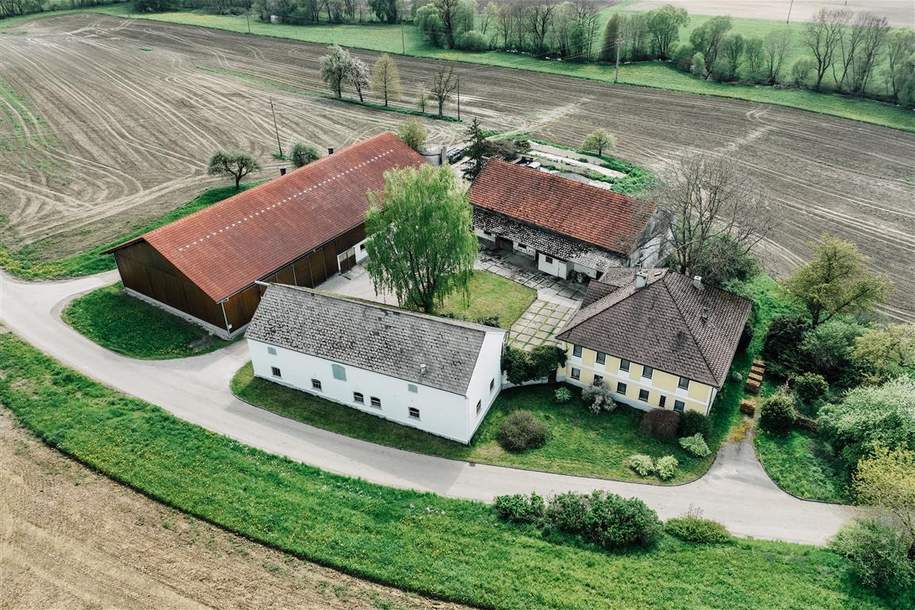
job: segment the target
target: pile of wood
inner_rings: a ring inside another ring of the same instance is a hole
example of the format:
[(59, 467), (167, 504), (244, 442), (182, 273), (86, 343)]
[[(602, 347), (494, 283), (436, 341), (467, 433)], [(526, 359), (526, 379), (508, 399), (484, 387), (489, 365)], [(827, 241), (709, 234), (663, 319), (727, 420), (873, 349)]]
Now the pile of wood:
[(753, 394), (758, 394), (762, 383), (765, 370), (765, 363), (761, 360), (758, 359), (753, 361), (751, 368), (748, 375), (745, 387), (746, 391)]

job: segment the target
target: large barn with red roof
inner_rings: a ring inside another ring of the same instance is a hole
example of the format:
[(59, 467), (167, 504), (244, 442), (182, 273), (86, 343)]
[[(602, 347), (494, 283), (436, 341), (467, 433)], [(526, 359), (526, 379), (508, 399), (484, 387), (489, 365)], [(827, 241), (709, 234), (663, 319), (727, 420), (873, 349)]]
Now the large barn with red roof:
[(625, 266), (654, 266), (658, 261), (662, 239), (655, 235), (656, 209), (654, 205), (602, 188), (529, 167), (494, 159), (488, 161), (471, 186), (469, 196), (473, 209), (474, 229), (485, 245), (521, 253), (533, 258), (539, 270), (561, 278), (578, 277), (598, 278), (610, 268)]
[(314, 288), (333, 274), (347, 270), (364, 257), (364, 217), (369, 205), (367, 193), (383, 189), (384, 173), (390, 169), (423, 164), (423, 158), (391, 133), (382, 133), (177, 221), (154, 230), (112, 249), (126, 291), (200, 324), (224, 339), (238, 334), (252, 318), (264, 289), (254, 282), (267, 281)]

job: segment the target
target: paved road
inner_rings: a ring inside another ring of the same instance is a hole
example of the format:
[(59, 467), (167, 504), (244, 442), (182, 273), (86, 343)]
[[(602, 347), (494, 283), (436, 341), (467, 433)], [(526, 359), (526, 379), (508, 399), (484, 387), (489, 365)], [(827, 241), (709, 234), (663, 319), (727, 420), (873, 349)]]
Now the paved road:
[(675, 488), (609, 481), (479, 465), (416, 454), (359, 441), (295, 422), (250, 406), (234, 398), (228, 388), (229, 379), (247, 359), (245, 343), (237, 343), (217, 353), (176, 361), (137, 361), (106, 351), (76, 333), (59, 319), (59, 310), (75, 295), (115, 281), (114, 272), (75, 280), (43, 283), (20, 282), (0, 274), (0, 320), (21, 337), (63, 363), (121, 391), (160, 406), (179, 417), (252, 446), (340, 474), (355, 476), (383, 485), (429, 491), (448, 496), (488, 501), (498, 494), (537, 491), (546, 495), (566, 490), (587, 491), (599, 488), (644, 500), (664, 518), (680, 515), (691, 508), (700, 508), (704, 515), (721, 522), (738, 535), (816, 544), (823, 544), (853, 514), (850, 508), (800, 501), (780, 491), (763, 472), (749, 442), (725, 446), (707, 475), (695, 482)]

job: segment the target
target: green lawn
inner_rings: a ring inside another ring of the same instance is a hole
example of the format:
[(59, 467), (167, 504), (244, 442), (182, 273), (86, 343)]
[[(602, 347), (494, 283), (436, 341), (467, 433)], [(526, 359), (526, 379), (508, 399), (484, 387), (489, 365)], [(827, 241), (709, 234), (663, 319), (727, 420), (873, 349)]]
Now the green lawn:
[(846, 561), (828, 550), (792, 544), (742, 540), (732, 544), (693, 546), (665, 537), (654, 550), (610, 553), (581, 542), (499, 521), (487, 505), (405, 490), (396, 490), (332, 474), (251, 448), (173, 417), (156, 406), (122, 395), (58, 364), (9, 333), (0, 335), (0, 402), (15, 413), (21, 423), (56, 448), (104, 474), (174, 508), (295, 555), (378, 582), (431, 596), (487, 608), (519, 609), (688, 608), (776, 608), (867, 609), (903, 606), (915, 591), (906, 591), (895, 601), (883, 601), (854, 584)]
[[(239, 370), (232, 382), (232, 389), (241, 399), (283, 416), (352, 437), (375, 443), (447, 458), (583, 476), (661, 483), (655, 479), (641, 479), (624, 465), (625, 459), (635, 453), (646, 453), (655, 456), (674, 455), (680, 463), (678, 477), (668, 483), (681, 483), (702, 476), (715, 456), (700, 460), (689, 455), (675, 443), (665, 443), (639, 433), (640, 411), (622, 406), (611, 414), (593, 415), (578, 398), (579, 391), (572, 388), (575, 398), (567, 404), (558, 404), (553, 397), (554, 386), (534, 386), (503, 391), (481, 425), (470, 446), (451, 441), (255, 377), (250, 363)], [(500, 425), (507, 415), (518, 409), (529, 410), (546, 423), (549, 430), (549, 439), (545, 446), (519, 454), (507, 453), (495, 439)]]
[(62, 319), (84, 336), (105, 348), (134, 358), (153, 359), (182, 358), (209, 352), (230, 344), (210, 334), (202, 328), (125, 293), (119, 283), (112, 286), (104, 287), (79, 297), (69, 304), (62, 314)]
[[(739, 404), (744, 396), (742, 381), (728, 380), (718, 397), (710, 415), (711, 430), (709, 440), (713, 454), (704, 459), (693, 458), (675, 443), (664, 443), (640, 434), (638, 429), (641, 412), (622, 406), (612, 414), (592, 415), (576, 397), (566, 404), (555, 403), (551, 386), (538, 386), (506, 390), (499, 397), (484, 420), (469, 446), (465, 446), (279, 385), (255, 377), (249, 363), (237, 372), (232, 381), (232, 390), (241, 399), (277, 414), (341, 434), (380, 444), (447, 458), (593, 477), (644, 481), (624, 465), (625, 459), (635, 453), (646, 453), (656, 457), (673, 454), (681, 464), (678, 474), (669, 484), (681, 483), (698, 478), (707, 471), (714, 459), (714, 452), (725, 440), (732, 427), (740, 421)], [(549, 427), (549, 439), (544, 447), (519, 454), (508, 453), (495, 441), (499, 425), (508, 414), (517, 409), (530, 410)], [(773, 279), (759, 275), (740, 289), (755, 300), (760, 330), (746, 351), (735, 358), (733, 369), (745, 376), (753, 359), (760, 348), (768, 322), (784, 307), (783, 299)]]
[(804, 499), (838, 503), (850, 503), (847, 474), (841, 465), (832, 457), (830, 446), (810, 432), (795, 429), (785, 436), (774, 435), (758, 428), (755, 439), (757, 454), (767, 473), (777, 485), (787, 492)]
[(448, 314), (464, 320), (474, 321), (488, 317), (498, 317), (500, 327), (507, 330), (523, 314), (536, 298), (536, 291), (521, 284), (487, 271), (474, 271), (468, 289), (470, 298), (466, 300), (460, 293), (450, 295), (439, 310), (439, 314)]
[[(38, 242), (16, 251), (9, 251), (0, 244), (0, 266), (13, 275), (28, 279), (53, 279), (82, 276), (115, 269), (116, 265), (112, 254), (103, 254), (105, 250), (188, 215), (238, 193), (233, 186), (208, 189), (194, 199), (183, 204), (172, 211), (148, 223), (139, 224), (124, 235), (107, 243), (89, 248), (84, 251), (61, 259), (47, 260), (43, 242)], [(260, 182), (250, 182), (241, 184), (241, 191), (250, 188)]]
[[(541, 60), (525, 55), (494, 51), (479, 53), (440, 49), (429, 46), (413, 25), (404, 26), (403, 44), (400, 26), (380, 24), (364, 25), (327, 25), (301, 26), (271, 24), (250, 20), (251, 33), (324, 44), (336, 43), (347, 46), (385, 52), (437, 58), (559, 74), (608, 82), (614, 77), (612, 67), (604, 65)], [(889, 104), (824, 93), (750, 85), (733, 85), (700, 80), (660, 62), (641, 62), (621, 66), (620, 81), (625, 84), (645, 86), (699, 94), (720, 96), (793, 107), (915, 132), (915, 114)], [(175, 12), (139, 15), (131, 13), (129, 4), (92, 9), (109, 14), (208, 27), (243, 33), (249, 31), (245, 16), (217, 15), (193, 12)], [(776, 23), (740, 19), (735, 30), (744, 34), (757, 35)], [(696, 17), (692, 20), (693, 28), (706, 18)], [(680, 40), (689, 39), (685, 29)]]

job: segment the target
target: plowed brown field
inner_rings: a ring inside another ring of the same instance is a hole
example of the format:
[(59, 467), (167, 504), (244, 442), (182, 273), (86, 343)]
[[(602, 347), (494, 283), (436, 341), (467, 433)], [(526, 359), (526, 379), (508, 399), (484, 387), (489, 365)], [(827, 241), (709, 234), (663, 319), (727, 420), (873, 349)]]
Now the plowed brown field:
[[(0, 35), (0, 107), (9, 119), (0, 128), (0, 211), (6, 219), (0, 238), (11, 247), (37, 243), (46, 257), (58, 257), (117, 236), (129, 224), (161, 214), (203, 188), (205, 159), (217, 147), (252, 149), (269, 169), (276, 144), (267, 98), (275, 101), (284, 143), (299, 139), (323, 146), (338, 146), (399, 123), (404, 117), (325, 99), (317, 63), (324, 47), (286, 40), (252, 37), (213, 30), (99, 16), (77, 15), (37, 20)], [(461, 77), (462, 113), (480, 118), (486, 128), (526, 130), (544, 138), (574, 145), (599, 125), (618, 135), (618, 155), (662, 173), (677, 157), (710, 150), (737, 158), (748, 174), (766, 186), (784, 211), (784, 224), (766, 247), (766, 262), (775, 273), (785, 273), (809, 255), (808, 243), (827, 231), (857, 242), (876, 267), (890, 275), (897, 289), (885, 314), (915, 321), (915, 134), (775, 106), (632, 87), (610, 87), (599, 82), (470, 64), (454, 64)], [(407, 98), (410, 104), (437, 64), (432, 60), (398, 58)], [(454, 140), (464, 126), (430, 120), (433, 141)], [(368, 62), (374, 54), (359, 53)]]

